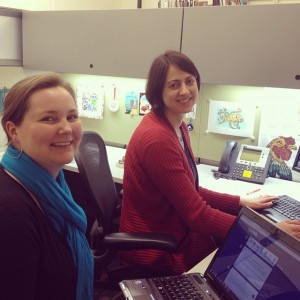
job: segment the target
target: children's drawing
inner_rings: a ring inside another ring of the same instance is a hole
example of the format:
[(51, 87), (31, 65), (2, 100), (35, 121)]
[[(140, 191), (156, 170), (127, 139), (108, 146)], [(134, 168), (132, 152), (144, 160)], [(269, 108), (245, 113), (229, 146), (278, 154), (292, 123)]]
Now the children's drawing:
[(241, 108), (238, 108), (237, 111), (227, 111), (227, 108), (220, 108), (218, 112), (218, 120), (219, 124), (226, 123), (227, 123), (230, 128), (235, 129), (240, 129), (242, 124), (244, 121), (243, 117), (242, 116), (242, 112)]
[(214, 100), (210, 100), (209, 108), (209, 112), (208, 125), (207, 132), (212, 132), (216, 133), (236, 136), (247, 137), (253, 137), (254, 124), (255, 120), (255, 106), (251, 104), (246, 104), (238, 102), (231, 102)]
[(77, 101), (79, 113), (79, 116), (88, 118), (97, 119), (103, 119), (104, 103), (104, 87), (99, 85), (87, 85), (79, 84), (77, 87)]

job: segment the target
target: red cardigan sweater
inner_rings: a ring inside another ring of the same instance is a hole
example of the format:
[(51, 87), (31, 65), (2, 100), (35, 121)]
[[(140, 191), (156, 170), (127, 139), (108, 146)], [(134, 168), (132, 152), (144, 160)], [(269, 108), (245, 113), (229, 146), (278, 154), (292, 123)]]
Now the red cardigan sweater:
[[(170, 123), (165, 119), (157, 116), (151, 111), (143, 119), (131, 138), (126, 154), (124, 170), (122, 209), (120, 231), (132, 232), (137, 231), (169, 233), (177, 238), (179, 242), (179, 247), (175, 254), (166, 253), (155, 250), (144, 250), (124, 252), (120, 255), (124, 263), (134, 265), (149, 265), (164, 270), (170, 270), (178, 274), (187, 271), (205, 257), (217, 247), (216, 242), (223, 239), (234, 221), (239, 208), (239, 197), (226, 194), (217, 193), (200, 187), (197, 191), (194, 178), (185, 154)], [(194, 158), (186, 126), (184, 123), (182, 126), (189, 150)]]

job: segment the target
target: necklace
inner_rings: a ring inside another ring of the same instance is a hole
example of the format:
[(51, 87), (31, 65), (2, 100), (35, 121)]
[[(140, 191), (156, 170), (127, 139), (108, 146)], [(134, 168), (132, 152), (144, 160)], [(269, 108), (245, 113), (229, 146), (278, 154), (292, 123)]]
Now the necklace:
[(183, 149), (184, 147), (184, 145), (182, 133), (180, 129), (175, 129), (175, 130), (177, 137), (177, 138), (179, 142)]

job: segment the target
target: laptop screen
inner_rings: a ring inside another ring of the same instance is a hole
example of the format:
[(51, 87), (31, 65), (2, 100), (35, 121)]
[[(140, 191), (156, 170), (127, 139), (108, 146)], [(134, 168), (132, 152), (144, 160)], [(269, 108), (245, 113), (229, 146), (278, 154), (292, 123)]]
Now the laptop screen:
[(275, 226), (254, 212), (248, 209), (244, 209), (230, 231), (224, 243), (215, 256), (208, 268), (205, 274), (222, 295), (227, 299), (241, 299), (245, 300), (262, 299), (300, 299), (300, 282), (299, 278), (300, 264), (300, 241), (293, 238), (282, 232), (277, 230)]

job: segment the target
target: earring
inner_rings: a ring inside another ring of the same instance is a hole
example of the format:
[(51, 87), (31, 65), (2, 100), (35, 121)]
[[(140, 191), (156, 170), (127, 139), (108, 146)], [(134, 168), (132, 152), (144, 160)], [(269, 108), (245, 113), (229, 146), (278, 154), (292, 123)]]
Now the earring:
[(23, 151), (22, 148), (16, 156), (14, 156), (10, 154), (9, 153), (8, 151), (12, 152), (15, 151), (17, 152), (18, 150), (10, 146), (13, 141), (12, 139), (8, 144), (5, 152), (10, 158), (16, 159), (20, 157), (22, 155)]

